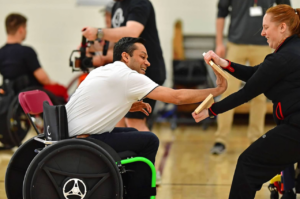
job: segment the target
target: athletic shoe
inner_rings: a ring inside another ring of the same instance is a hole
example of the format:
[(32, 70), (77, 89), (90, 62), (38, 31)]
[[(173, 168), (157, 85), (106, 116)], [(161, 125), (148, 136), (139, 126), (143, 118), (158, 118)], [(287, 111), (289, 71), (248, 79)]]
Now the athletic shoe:
[(156, 173), (156, 186), (159, 186), (161, 184), (162, 178), (161, 180), (161, 175), (159, 170), (157, 170)]
[(224, 153), (226, 148), (224, 144), (219, 142), (216, 142), (211, 150), (211, 153), (215, 155), (219, 155), (223, 153)]
[(281, 199), (296, 199), (296, 195), (293, 190), (289, 190), (291, 191), (285, 191), (282, 196)]
[(270, 197), (270, 199), (279, 199), (279, 194), (277, 188), (273, 185), (275, 184), (270, 184), (268, 187), (269, 190), (271, 194)]

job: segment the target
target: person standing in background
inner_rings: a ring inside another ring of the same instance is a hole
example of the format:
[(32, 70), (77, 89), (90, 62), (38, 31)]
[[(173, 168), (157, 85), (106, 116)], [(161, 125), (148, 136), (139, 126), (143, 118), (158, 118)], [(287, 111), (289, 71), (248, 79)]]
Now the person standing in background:
[[(93, 65), (96, 67), (108, 64), (113, 62), (113, 50), (115, 43), (113, 42), (109, 42), (108, 50), (107, 51), (107, 55), (105, 56), (102, 55), (103, 50), (103, 46), (99, 40), (95, 40), (94, 43), (86, 48), (86, 56), (89, 57), (93, 57), (92, 62), (93, 60)], [(106, 4), (105, 8), (100, 10), (99, 12), (102, 14), (102, 12), (104, 17), (105, 23), (105, 27), (107, 28), (111, 28), (111, 24), (112, 10), (114, 3), (115, 2), (108, 2), (110, 3)], [(86, 74), (85, 74), (83, 79), (88, 75)], [(78, 49), (80, 48), (79, 46)]]
[(103, 10), (101, 10), (101, 12), (104, 11), (105, 23), (107, 28), (110, 28), (111, 26), (112, 10), (114, 3), (115, 2), (109, 2), (105, 7), (105, 9)]
[[(291, 5), (290, 0), (223, 0), (219, 0), (218, 5), (218, 13), (216, 23), (216, 47), (215, 52), (219, 56), (240, 64), (245, 64), (249, 61), (249, 65), (254, 66), (260, 64), (264, 59), (266, 55), (270, 54), (273, 50), (269, 47), (265, 38), (260, 36), (261, 27), (261, 23), (266, 10), (275, 4), (286, 4)], [(266, 97), (262, 94), (250, 101), (249, 121), (248, 132), (248, 137), (251, 143), (263, 134), (266, 110)], [(234, 113), (234, 109), (233, 109), (218, 116), (218, 128), (215, 134), (216, 138), (213, 148), (211, 149), (211, 153), (216, 155), (221, 154), (225, 151), (226, 147), (227, 139), (229, 132), (231, 131)], [(227, 89), (221, 97), (223, 99), (235, 92), (241, 87), (241, 81), (232, 76), (229, 76)], [(223, 34), (225, 19), (230, 13), (230, 23), (228, 37), (227, 50), (223, 41)]]
[[(146, 75), (155, 82), (160, 85), (164, 83), (166, 76), (166, 70), (157, 30), (155, 12), (151, 2), (148, 0), (115, 0), (115, 3), (112, 9), (112, 21), (111, 19), (112, 28), (101, 28), (85, 27), (83, 33), (84, 36), (89, 40), (93, 40), (98, 39), (103, 40), (107, 40), (111, 42), (116, 42), (123, 37), (143, 37), (146, 41), (145, 45), (148, 52), (150, 65), (152, 66), (147, 69)], [(150, 131), (146, 124), (146, 115), (140, 112), (131, 113), (129, 112), (117, 125), (117, 127), (132, 127), (137, 129), (140, 131)], [(93, 65), (98, 66), (103, 66), (109, 58), (111, 60), (112, 55), (106, 56), (98, 55), (93, 57)], [(156, 101), (151, 99), (145, 99), (144, 102), (149, 103), (153, 110), (154, 109)]]

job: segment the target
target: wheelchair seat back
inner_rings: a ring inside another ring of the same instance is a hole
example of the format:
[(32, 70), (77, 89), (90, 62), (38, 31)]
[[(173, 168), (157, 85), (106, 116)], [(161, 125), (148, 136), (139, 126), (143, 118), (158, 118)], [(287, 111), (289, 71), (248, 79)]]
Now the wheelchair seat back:
[(21, 92), (19, 95), (19, 102), (23, 109), (26, 115), (27, 114), (36, 115), (42, 113), (43, 111), (43, 102), (46, 101), (51, 105), (52, 105), (52, 103), (50, 99), (46, 93), (42, 91), (38, 90), (33, 90), (31, 91)]
[[(23, 109), (26, 114), (36, 115), (42, 113), (43, 113), (44, 125), (44, 131), (45, 137), (47, 141), (56, 141), (68, 138), (68, 124), (65, 106), (61, 105), (54, 106), (49, 97), (45, 92), (38, 90), (23, 92), (19, 94), (19, 101)], [(35, 128), (35, 129), (39, 135), (37, 128)], [(30, 115), (29, 117), (30, 121), (31, 119)], [(32, 122), (33, 126), (35, 124)]]
[(65, 139), (69, 137), (68, 132), (68, 123), (66, 109), (64, 105), (51, 106), (48, 102), (49, 101), (45, 101), (43, 104), (44, 116), (44, 132), (46, 140), (51, 141), (57, 141)]
[[(44, 135), (47, 141), (56, 141), (63, 140), (69, 138), (68, 129), (68, 122), (66, 109), (64, 105), (50, 106), (48, 102), (46, 100), (43, 104), (44, 122)], [(121, 159), (117, 152), (108, 145), (102, 141), (87, 137), (83, 139), (94, 143), (101, 147), (111, 155), (113, 159), (117, 162), (121, 161)]]

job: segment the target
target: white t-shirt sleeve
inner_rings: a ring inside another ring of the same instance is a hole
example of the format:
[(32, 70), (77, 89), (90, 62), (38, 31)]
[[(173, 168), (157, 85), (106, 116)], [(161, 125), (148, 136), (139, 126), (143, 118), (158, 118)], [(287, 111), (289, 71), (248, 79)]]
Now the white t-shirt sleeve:
[(159, 86), (159, 85), (146, 76), (135, 72), (133, 72), (129, 74), (128, 79), (127, 90), (128, 88), (128, 98), (129, 100), (133, 100), (135, 101), (143, 99), (146, 96), (153, 90), (157, 87)]

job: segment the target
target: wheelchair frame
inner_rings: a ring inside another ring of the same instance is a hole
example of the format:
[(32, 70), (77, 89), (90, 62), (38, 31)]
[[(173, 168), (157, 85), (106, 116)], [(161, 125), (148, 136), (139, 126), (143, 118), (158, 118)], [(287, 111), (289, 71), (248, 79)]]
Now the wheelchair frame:
[[(132, 158), (121, 160), (120, 163), (121, 163), (120, 165), (117, 161), (116, 163), (119, 169), (122, 168), (122, 165), (128, 164), (136, 162), (143, 162), (147, 164), (150, 168), (152, 173), (151, 186), (153, 188), (157, 187), (156, 186), (156, 171), (155, 167), (152, 163), (151, 161), (146, 158), (142, 157), (130, 157)], [(55, 144), (56, 143), (60, 141), (47, 141), (37, 137), (34, 137), (34, 141), (35, 140), (44, 144), (47, 145)], [(155, 196), (150, 196), (150, 199), (154, 199), (157, 197)], [(34, 125), (33, 121), (32, 124)], [(121, 172), (122, 174), (122, 171)]]

